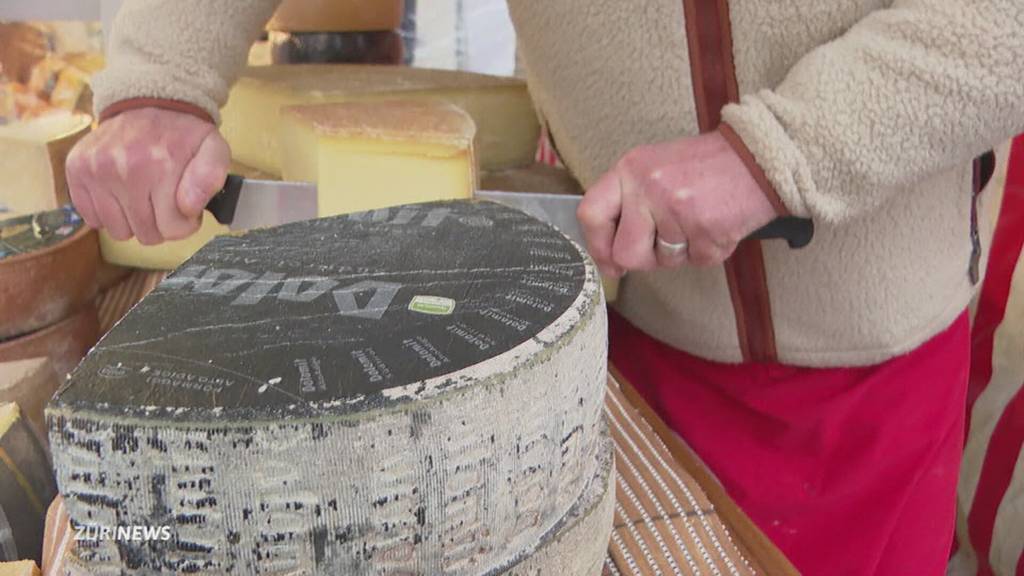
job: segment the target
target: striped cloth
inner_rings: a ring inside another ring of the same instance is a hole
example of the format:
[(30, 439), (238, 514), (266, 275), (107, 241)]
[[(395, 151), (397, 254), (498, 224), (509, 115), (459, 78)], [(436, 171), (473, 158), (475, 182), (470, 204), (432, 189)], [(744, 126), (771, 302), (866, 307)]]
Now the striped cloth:
[(1017, 138), (1011, 150), (1005, 188), (985, 279), (978, 297), (972, 330), (972, 362), (967, 406), (969, 427), (960, 479), (957, 547), (948, 572), (951, 576), (1024, 576), (1024, 408), (1024, 249), (1024, 140)]
[[(617, 476), (617, 500), (613, 532), (603, 572), (604, 576), (690, 575), (741, 576), (764, 574), (786, 576), (797, 572), (742, 513), (693, 454), (613, 368), (608, 384), (605, 410), (615, 445)], [(106, 332), (167, 274), (160, 272), (136, 271), (103, 294), (99, 300), (100, 322)], [(63, 557), (74, 546), (67, 512), (59, 496), (51, 505), (48, 513), (43, 568), (45, 575), (62, 575)]]

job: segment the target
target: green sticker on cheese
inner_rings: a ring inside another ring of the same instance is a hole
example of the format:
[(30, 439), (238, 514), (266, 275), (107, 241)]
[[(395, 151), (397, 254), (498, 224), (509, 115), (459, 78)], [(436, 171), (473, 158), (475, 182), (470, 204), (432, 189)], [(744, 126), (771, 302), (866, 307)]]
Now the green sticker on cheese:
[(409, 310), (425, 314), (436, 315), (448, 315), (453, 312), (456, 304), (455, 300), (446, 297), (422, 295), (415, 295), (412, 299), (408, 307)]

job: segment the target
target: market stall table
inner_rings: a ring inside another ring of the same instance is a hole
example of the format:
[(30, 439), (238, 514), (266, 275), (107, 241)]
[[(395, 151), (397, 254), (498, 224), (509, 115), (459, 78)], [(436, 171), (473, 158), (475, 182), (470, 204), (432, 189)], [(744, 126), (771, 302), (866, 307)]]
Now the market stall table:
[[(640, 397), (633, 387), (612, 367), (609, 376), (605, 409), (616, 450), (617, 498), (613, 531), (603, 575), (705, 574), (742, 576), (754, 574), (787, 575), (799, 573), (739, 509), (700, 461)], [(159, 283), (165, 273), (140, 271), (132, 274), (99, 298), (100, 330), (107, 331), (136, 303)], [(58, 498), (51, 507), (47, 520), (47, 536), (44, 548), (44, 574), (60, 574), (60, 560), (73, 543), (73, 531), (67, 529), (68, 520), (66, 509)]]

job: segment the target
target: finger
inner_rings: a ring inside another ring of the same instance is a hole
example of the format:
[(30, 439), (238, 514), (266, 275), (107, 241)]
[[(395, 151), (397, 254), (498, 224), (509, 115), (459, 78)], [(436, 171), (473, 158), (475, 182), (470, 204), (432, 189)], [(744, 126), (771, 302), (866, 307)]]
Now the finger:
[(65, 169), (69, 195), (74, 206), (88, 226), (99, 229), (103, 226), (93, 202), (89, 188), (86, 184), (85, 179), (86, 162), (81, 152), (75, 153), (73, 150), (68, 159)]
[(658, 264), (654, 249), (656, 229), (653, 216), (647, 204), (637, 195), (626, 194), (621, 217), (614, 241), (613, 248), (613, 260), (616, 265), (626, 270), (654, 270)]
[(612, 254), (613, 244), (622, 206), (622, 191), (617, 172), (613, 170), (605, 174), (587, 192), (577, 208), (577, 218), (583, 231), (588, 251), (598, 265), (604, 275), (614, 277), (622, 276), (623, 271), (613, 263)]
[(697, 239), (688, 248), (688, 263), (694, 266), (701, 267), (707, 267), (716, 266), (722, 264), (727, 258), (731, 254), (732, 250), (725, 250), (720, 246), (711, 241)]
[(159, 231), (149, 190), (130, 190), (118, 196), (122, 209), (135, 237), (143, 245), (154, 245), (162, 242), (163, 238)]
[(218, 132), (213, 129), (203, 141), (196, 153), (185, 167), (178, 185), (176, 195), (178, 209), (183, 216), (193, 220), (199, 218), (209, 199), (221, 189), (225, 182), (230, 161), (230, 148)]
[(187, 237), (196, 231), (201, 223), (201, 216), (195, 217), (189, 217), (181, 213), (177, 199), (177, 189), (183, 173), (183, 167), (175, 163), (164, 146), (154, 146), (150, 153), (152, 160), (161, 165), (164, 175), (156, 180), (150, 196), (155, 215), (157, 229), (165, 240), (179, 240)]
[(655, 252), (658, 265), (665, 268), (676, 268), (686, 263), (688, 258), (688, 238), (673, 215), (665, 209), (655, 210), (654, 215), (656, 230)]
[(101, 223), (101, 228), (105, 228), (109, 235), (116, 240), (129, 240), (132, 236), (132, 229), (122, 210), (121, 206), (114, 196), (107, 189), (95, 188), (92, 192), (92, 199), (97, 212), (98, 218)]

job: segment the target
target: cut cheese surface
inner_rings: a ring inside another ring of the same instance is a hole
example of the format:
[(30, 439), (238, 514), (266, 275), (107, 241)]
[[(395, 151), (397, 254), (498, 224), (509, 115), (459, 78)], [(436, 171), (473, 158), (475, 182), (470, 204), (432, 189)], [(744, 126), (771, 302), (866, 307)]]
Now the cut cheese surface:
[(0, 208), (12, 212), (24, 214), (54, 209), (70, 201), (67, 195), (64, 169), (66, 157), (72, 146), (90, 130), (91, 116), (80, 114), (55, 114), (26, 121), (0, 126), (0, 174), (4, 174), (0, 186)]
[(400, 27), (403, 14), (404, 4), (403, 0), (284, 0), (267, 25), (268, 30), (292, 32), (333, 32), (378, 31), (392, 30)]
[(285, 180), (312, 181), (318, 184), (319, 216), (328, 216), (412, 203), (451, 199), (470, 198), (475, 188), (475, 164), (473, 157), (474, 122), (468, 115), (453, 105), (442, 102), (381, 101), (301, 106), (282, 109), (282, 175)]
[(231, 145), (233, 156), (238, 161), (271, 174), (281, 175), (279, 111), (289, 105), (343, 102), (357, 100), (442, 100), (458, 106), (472, 117), (477, 127), (476, 142), (477, 159), (483, 169), (498, 169), (532, 163), (539, 133), (539, 125), (525, 83), (518, 79), (463, 72), (390, 66), (329, 65), (310, 64), (249, 67), (232, 88), (228, 102), (222, 110), (222, 133)]
[(283, 572), (318, 574), (497, 574), (550, 542), (600, 474), (606, 442), (602, 412), (606, 365), (606, 316), (594, 266), (579, 248), (554, 229), (521, 212), (488, 202), (459, 201), (418, 204), (303, 222), (213, 240), (137, 305), (92, 351), (48, 408), (57, 478), (73, 523), (171, 524), (171, 543), (112, 543), (76, 550), (75, 565), (203, 574)]

